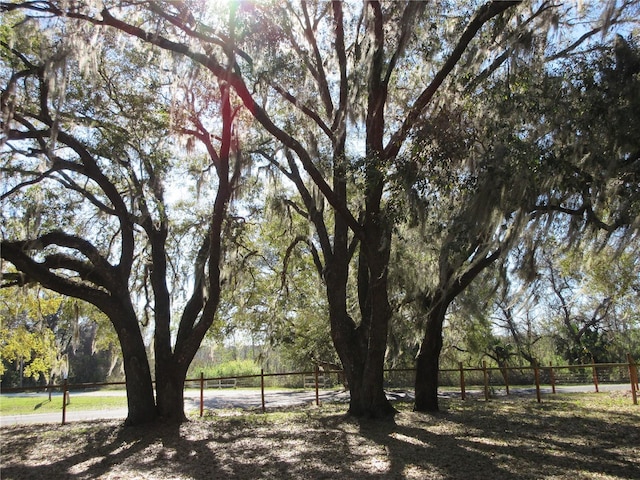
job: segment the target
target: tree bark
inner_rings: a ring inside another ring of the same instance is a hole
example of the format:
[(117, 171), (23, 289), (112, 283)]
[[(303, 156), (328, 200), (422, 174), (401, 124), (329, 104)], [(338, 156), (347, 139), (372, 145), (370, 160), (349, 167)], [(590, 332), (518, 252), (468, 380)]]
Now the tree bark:
[(184, 410), (184, 387), (186, 376), (186, 370), (175, 362), (171, 362), (156, 370), (156, 389), (158, 417), (160, 421), (168, 423), (180, 423), (187, 420)]
[(118, 333), (123, 356), (128, 409), (128, 414), (125, 425), (139, 425), (155, 421), (157, 417), (157, 411), (154, 398), (152, 379), (144, 343), (135, 316), (128, 323), (133, 323), (135, 328), (120, 327)]
[[(332, 336), (334, 344), (342, 363), (350, 393), (350, 400), (348, 413), (356, 417), (375, 418), (385, 418), (397, 412), (387, 398), (384, 389), (384, 351), (386, 344), (382, 345), (380, 339), (368, 338), (359, 327), (347, 332), (342, 328), (332, 328)], [(336, 323), (354, 323), (347, 315), (348, 319), (339, 320), (332, 318), (332, 326)], [(373, 345), (377, 343), (377, 349)]]
[(439, 410), (438, 397), (438, 381), (439, 359), (443, 343), (442, 336), (442, 329), (447, 305), (439, 305), (430, 310), (427, 316), (427, 321), (425, 330), (425, 334), (416, 362), (415, 395), (415, 403), (414, 410), (422, 412), (435, 412)]
[[(416, 361), (415, 396), (415, 411), (431, 412), (439, 410), (437, 391), (438, 387), (439, 357), (442, 349), (443, 341), (442, 337), (443, 325), (448, 307), (455, 298), (462, 293), (477, 276), (499, 258), (505, 247), (505, 243), (477, 260), (461, 275), (454, 275), (455, 270), (462, 271), (462, 265), (454, 268), (448, 259), (447, 250), (442, 250), (439, 264), (440, 278), (439, 284), (432, 294), (424, 294), (421, 300), (423, 311), (427, 312), (427, 318), (424, 337)], [(473, 248), (468, 249), (470, 253), (487, 247), (479, 239)]]
[(356, 417), (381, 418), (394, 414), (396, 411), (386, 397), (384, 390), (384, 363), (391, 310), (388, 302), (386, 273), (388, 264), (390, 242), (383, 239), (387, 234), (383, 228), (378, 228), (376, 234), (367, 237), (367, 245), (362, 247), (358, 278), (358, 286), (362, 319), (358, 326), (349, 315), (347, 308), (347, 298), (348, 256), (336, 263), (336, 257), (328, 270), (325, 278), (330, 308), (331, 329), (333, 342), (342, 363), (350, 390), (350, 403), (348, 413)]

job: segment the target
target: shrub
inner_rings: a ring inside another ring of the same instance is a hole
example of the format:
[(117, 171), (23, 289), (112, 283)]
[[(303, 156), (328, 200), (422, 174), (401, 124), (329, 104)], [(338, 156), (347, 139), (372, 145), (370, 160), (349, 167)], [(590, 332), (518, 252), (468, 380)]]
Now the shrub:
[(200, 376), (200, 372), (204, 373), (204, 378), (235, 377), (250, 375), (260, 375), (260, 367), (253, 360), (247, 359), (245, 360), (234, 360), (225, 362), (218, 364), (210, 364), (202, 366), (197, 366), (190, 368), (190, 378), (196, 378)]

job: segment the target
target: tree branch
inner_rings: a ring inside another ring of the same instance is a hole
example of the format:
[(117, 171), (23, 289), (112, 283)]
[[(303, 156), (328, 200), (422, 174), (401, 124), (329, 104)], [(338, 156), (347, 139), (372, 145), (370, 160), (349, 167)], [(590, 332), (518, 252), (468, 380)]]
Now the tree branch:
[[(229, 83), (258, 122), (282, 144), (296, 153), (304, 168), (330, 204), (345, 220), (353, 231), (358, 235), (362, 235), (362, 229), (346, 205), (334, 192), (315, 165), (309, 154), (299, 141), (275, 125), (267, 113), (255, 100), (241, 77), (225, 68), (211, 55), (209, 56), (190, 50), (188, 46), (174, 42), (162, 36), (149, 33), (140, 28), (117, 19), (106, 8), (102, 10), (103, 21), (92, 19), (94, 23), (111, 26), (124, 32), (167, 50), (182, 54), (200, 64), (219, 78)], [(73, 12), (68, 14), (73, 17)]]
[[(95, 305), (103, 311), (108, 312), (112, 309), (114, 301), (112, 294), (100, 286), (93, 287), (83, 282), (79, 282), (69, 278), (53, 273), (48, 265), (36, 261), (25, 253), (25, 242), (13, 242), (1, 241), (0, 246), (0, 254), (2, 258), (11, 263), (25, 275), (26, 280), (37, 282), (44, 287), (64, 295), (84, 300)], [(110, 271), (104, 271), (104, 279), (108, 278)]]
[(521, 3), (521, 1), (493, 1), (480, 7), (461, 36), (456, 46), (432, 81), (418, 97), (399, 129), (393, 134), (384, 150), (384, 157), (390, 159), (396, 156), (413, 126), (446, 78), (450, 74), (477, 33), (485, 23), (512, 7)]

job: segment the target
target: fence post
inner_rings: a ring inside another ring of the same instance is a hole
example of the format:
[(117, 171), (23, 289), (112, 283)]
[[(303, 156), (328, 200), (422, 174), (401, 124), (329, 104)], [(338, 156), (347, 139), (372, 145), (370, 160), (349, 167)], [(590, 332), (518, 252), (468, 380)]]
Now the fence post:
[(637, 392), (638, 382), (638, 377), (637, 368), (633, 360), (632, 356), (628, 352), (627, 356), (629, 371), (630, 381), (631, 385), (632, 399), (634, 405), (638, 404)]
[(599, 388), (597, 370), (595, 361), (592, 356), (592, 371), (593, 381), (595, 388), (595, 392), (599, 394)]
[(555, 394), (556, 392), (555, 375), (552, 363), (550, 363), (550, 378), (552, 390), (552, 393)]
[(69, 379), (65, 378), (63, 383), (62, 410), (62, 425), (66, 425), (66, 411), (68, 392), (68, 380)]
[(315, 392), (316, 406), (319, 406), (319, 368), (317, 363), (316, 362), (314, 370), (315, 388)]
[(262, 412), (265, 413), (266, 411), (265, 401), (264, 382), (264, 370), (265, 369), (261, 368), (261, 394), (262, 408)]
[(483, 364), (482, 369), (483, 367), (484, 384), (484, 388), (485, 400), (488, 401), (489, 399), (489, 382), (488, 373), (486, 365), (486, 361), (483, 360)]
[(462, 362), (459, 362), (460, 378), (461, 397), (462, 401), (466, 399), (466, 394), (465, 381), (464, 370)]
[(204, 374), (201, 370), (200, 379), (200, 417), (203, 417), (204, 401)]
[(539, 369), (537, 361), (534, 361), (534, 374), (536, 390), (537, 403), (541, 403), (540, 381), (539, 370)]

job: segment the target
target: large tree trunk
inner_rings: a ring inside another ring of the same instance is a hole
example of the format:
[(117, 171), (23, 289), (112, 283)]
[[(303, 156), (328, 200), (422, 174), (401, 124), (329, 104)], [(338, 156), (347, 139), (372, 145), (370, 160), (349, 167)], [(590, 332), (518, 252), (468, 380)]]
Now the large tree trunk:
[[(474, 278), (497, 259), (502, 251), (502, 246), (473, 264), (465, 273), (454, 278), (455, 268), (449, 263), (447, 249), (442, 250), (439, 267), (440, 271), (440, 283), (433, 294), (425, 296), (421, 299), (423, 311), (427, 312), (427, 319), (424, 336), (416, 362), (415, 395), (415, 411), (432, 412), (439, 410), (437, 390), (438, 386), (439, 360), (443, 344), (442, 333), (446, 312), (453, 299), (464, 291)], [(480, 241), (476, 246), (481, 247)]]
[(341, 322), (341, 327), (332, 328), (332, 335), (335, 347), (342, 363), (350, 393), (349, 414), (357, 417), (382, 418), (394, 414), (396, 411), (386, 397), (384, 390), (384, 352), (386, 345), (386, 334), (383, 345), (381, 338), (369, 337), (360, 327), (349, 330), (342, 327), (347, 324), (354, 324), (353, 320), (347, 315), (348, 319), (339, 320), (335, 317), (331, 319), (332, 326)]
[[(350, 391), (349, 414), (359, 417), (379, 418), (391, 415), (396, 412), (386, 397), (384, 390), (384, 363), (391, 310), (389, 306), (387, 292), (388, 243), (379, 239), (371, 242), (376, 247), (361, 250), (362, 259), (359, 268), (358, 285), (362, 318), (358, 326), (349, 315), (347, 308), (347, 294), (348, 258), (330, 265), (325, 275), (327, 291), (330, 308), (331, 332), (335, 347), (343, 365)], [(377, 233), (386, 235), (381, 228)]]
[(428, 412), (434, 412), (439, 410), (438, 399), (438, 383), (439, 359), (443, 343), (442, 334), (442, 329), (447, 306), (441, 304), (429, 310), (425, 333), (416, 362), (415, 395), (415, 411)]
[(159, 418), (161, 421), (169, 423), (180, 423), (187, 420), (184, 410), (184, 387), (186, 376), (186, 370), (175, 362), (170, 362), (161, 367), (156, 362), (156, 385), (157, 407)]
[(126, 382), (126, 387), (128, 407), (128, 414), (125, 425), (138, 425), (156, 421), (157, 413), (155, 402), (151, 375), (145, 347), (135, 317), (133, 318), (134, 328), (120, 328), (118, 334), (122, 350)]
[(387, 417), (397, 412), (388, 400), (384, 391), (384, 354), (381, 359), (375, 352), (368, 351), (366, 360), (358, 362), (357, 368), (352, 371), (352, 379), (349, 379), (350, 393), (350, 403), (348, 413), (356, 417), (377, 418), (382, 418)]

